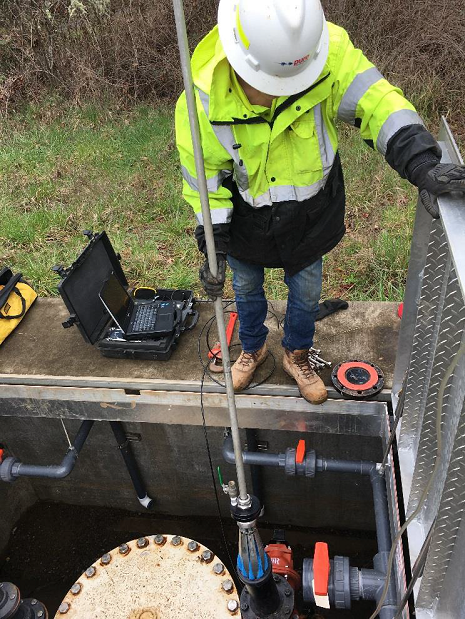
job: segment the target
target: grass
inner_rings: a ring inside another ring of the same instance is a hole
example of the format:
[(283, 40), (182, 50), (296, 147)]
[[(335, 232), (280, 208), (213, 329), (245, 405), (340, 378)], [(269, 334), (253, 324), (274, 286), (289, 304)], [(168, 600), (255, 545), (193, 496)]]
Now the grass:
[[(197, 273), (201, 259), (193, 235), (195, 221), (190, 208), (181, 198), (181, 184), (173, 133), (172, 110), (140, 106), (129, 112), (107, 107), (66, 107), (61, 103), (48, 102), (41, 105), (31, 105), (5, 120), (0, 129), (0, 265), (10, 265), (30, 280), (41, 295), (56, 295), (57, 278), (50, 269), (55, 264), (69, 265), (85, 244), (83, 229), (106, 230), (116, 250), (121, 254), (123, 267), (131, 283), (186, 288), (201, 294)], [(416, 192), (397, 176), (380, 157), (366, 147), (355, 131), (341, 127), (341, 154), (346, 176), (348, 232), (343, 242), (325, 258), (324, 297), (341, 296), (348, 299), (400, 300), (403, 294)], [(280, 269), (267, 272), (266, 288), (269, 298), (285, 298), (286, 292)], [(229, 279), (226, 293), (232, 296)]]

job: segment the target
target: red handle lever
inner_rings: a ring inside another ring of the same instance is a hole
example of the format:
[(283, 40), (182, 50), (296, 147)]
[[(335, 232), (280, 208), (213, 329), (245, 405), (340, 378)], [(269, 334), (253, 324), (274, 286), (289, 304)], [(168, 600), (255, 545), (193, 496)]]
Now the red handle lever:
[[(230, 346), (231, 341), (238, 315), (236, 312), (231, 312), (229, 318), (226, 330), (226, 335), (228, 347)], [(221, 348), (219, 344), (218, 344), (209, 351), (208, 356), (211, 360), (212, 358), (221, 359), (222, 357), (221, 352)]]
[(238, 317), (238, 313), (234, 312), (231, 312), (230, 315), (226, 331), (227, 344), (230, 345), (232, 338), (233, 333), (235, 326), (236, 321)]
[(313, 566), (314, 584), (314, 594), (318, 596), (328, 596), (328, 587), (330, 568), (328, 544), (321, 542), (317, 542), (315, 545), (315, 549)]
[(296, 463), (299, 464), (303, 463), (305, 455), (305, 449), (306, 447), (305, 440), (301, 439), (298, 443), (296, 451)]

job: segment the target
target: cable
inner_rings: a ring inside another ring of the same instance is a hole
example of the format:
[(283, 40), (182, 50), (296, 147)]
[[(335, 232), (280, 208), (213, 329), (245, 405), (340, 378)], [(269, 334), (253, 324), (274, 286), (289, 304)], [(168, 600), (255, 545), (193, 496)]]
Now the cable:
[(403, 610), (408, 601), (416, 583), (419, 577), (422, 575), (424, 566), (425, 565), (434, 530), (434, 528), (436, 521), (436, 517), (429, 530), (428, 535), (423, 544), (412, 571), (412, 576), (407, 589), (401, 601), (395, 616), (394, 619), (402, 619)]
[[(209, 370), (208, 365), (204, 363), (202, 355), (201, 344), (203, 336), (206, 330), (205, 338), (207, 347), (207, 352), (212, 352), (209, 337), (212, 328), (217, 318), (213, 316), (206, 321), (201, 330), (198, 337), (197, 348), (198, 357), (204, 371), (204, 379), (207, 374), (211, 380), (218, 385), (225, 388), (225, 384), (215, 378)], [(268, 350), (268, 356), (273, 360), (273, 365), (270, 371), (263, 379), (256, 383), (251, 384), (247, 389), (253, 389), (263, 384), (271, 378), (276, 368), (276, 360), (272, 352)], [(224, 311), (236, 301), (232, 300), (226, 302), (223, 307)], [(267, 310), (276, 320), (279, 329), (279, 320), (274, 311)], [(234, 344), (230, 346), (230, 349), (241, 345), (239, 344)], [(231, 314), (233, 311), (226, 311), (225, 313)]]
[(235, 564), (232, 559), (229, 549), (225, 531), (222, 518), (221, 509), (216, 483), (216, 479), (213, 465), (211, 453), (205, 416), (205, 411), (203, 401), (203, 389), (206, 372), (205, 367), (204, 370), (201, 381), (200, 390), (200, 405), (202, 417), (202, 421), (206, 447), (209, 463), (215, 497), (220, 525), (224, 546), (233, 570), (237, 574)]
[(390, 435), (384, 453), (379, 472), (381, 475), (384, 474), (385, 469), (390, 452), (395, 439), (398, 425), (399, 424), (403, 414), (407, 384), (407, 381), (409, 373), (409, 368), (407, 368), (399, 396), (395, 412), (394, 413), (394, 421)]
[[(402, 526), (399, 530), (392, 544), (389, 556), (385, 583), (381, 597), (375, 610), (369, 619), (375, 619), (382, 607), (386, 598), (388, 591), (394, 563), (394, 559), (398, 544), (408, 527), (416, 517), (423, 507), (432, 485), (442, 459), (442, 433), (441, 424), (442, 410), (444, 395), (448, 380), (454, 371), (460, 359), (465, 352), (465, 343), (463, 343), (445, 373), (439, 388), (436, 415), (436, 455), (434, 465), (429, 480), (422, 493), (416, 508)], [(397, 610), (403, 610), (403, 607)]]

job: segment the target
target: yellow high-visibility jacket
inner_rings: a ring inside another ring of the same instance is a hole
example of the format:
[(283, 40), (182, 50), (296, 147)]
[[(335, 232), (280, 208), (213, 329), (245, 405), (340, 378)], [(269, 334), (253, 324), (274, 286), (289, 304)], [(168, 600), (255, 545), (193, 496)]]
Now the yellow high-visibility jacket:
[[(269, 112), (250, 105), (236, 80), (223, 50), (216, 26), (197, 46), (191, 59), (212, 219), (215, 228), (218, 251), (227, 251), (239, 259), (268, 266), (283, 266), (291, 271), (300, 270), (334, 247), (344, 233), (344, 192), (339, 160), (336, 118), (359, 128), (362, 138), (385, 156), (390, 142), (403, 128), (415, 126), (408, 156), (413, 156), (424, 150), (436, 148), (436, 143), (423, 127), (421, 118), (399, 89), (389, 83), (359, 49), (354, 48), (345, 29), (329, 23), (330, 43), (326, 65), (316, 82), (299, 95), (278, 98)], [(183, 196), (192, 206), (201, 227), (202, 218), (185, 94), (183, 92), (176, 105), (176, 137), (183, 177)], [(399, 154), (401, 162), (389, 161), (404, 176), (407, 160)], [(202, 229), (198, 233), (199, 247), (203, 250)]]

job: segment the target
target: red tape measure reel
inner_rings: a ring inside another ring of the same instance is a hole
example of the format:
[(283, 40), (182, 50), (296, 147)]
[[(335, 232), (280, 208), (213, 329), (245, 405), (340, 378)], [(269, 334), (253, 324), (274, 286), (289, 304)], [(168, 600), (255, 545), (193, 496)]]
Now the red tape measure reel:
[(339, 364), (334, 367), (331, 376), (332, 381), (334, 386), (344, 397), (356, 399), (364, 399), (369, 398), (379, 393), (382, 389), (384, 385), (384, 377), (383, 373), (379, 367), (367, 361), (350, 360)]

